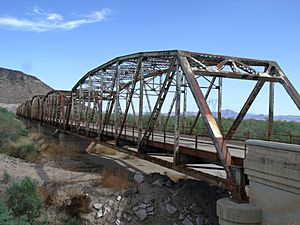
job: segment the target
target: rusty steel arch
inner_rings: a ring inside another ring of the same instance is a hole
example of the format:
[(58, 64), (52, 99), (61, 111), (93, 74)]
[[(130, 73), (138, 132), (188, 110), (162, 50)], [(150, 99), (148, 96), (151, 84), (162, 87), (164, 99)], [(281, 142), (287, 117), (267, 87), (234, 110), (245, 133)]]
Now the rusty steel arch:
[(42, 101), (44, 97), (44, 95), (35, 95), (31, 100), (31, 116), (30, 118), (37, 120), (41, 120), (42, 112)]
[(42, 101), (42, 105), (41, 120), (42, 122), (62, 128), (65, 130), (67, 124), (68, 118), (68, 109), (70, 106), (71, 95), (70, 91), (60, 90), (52, 90), (45, 95)]
[[(171, 153), (173, 157), (173, 167), (180, 171), (188, 171), (184, 165), (188, 162), (192, 162), (189, 157), (209, 160), (223, 167), (227, 175), (224, 181), (210, 175), (203, 175), (197, 176), (216, 185), (222, 183), (235, 193), (235, 199), (241, 199), (245, 198), (243, 183), (240, 182), (237, 174), (242, 174), (243, 160), (235, 155), (235, 149), (229, 145), (229, 140), (232, 138), (247, 112), (262, 88), (268, 82), (270, 87), (269, 102), (269, 136), (272, 137), (274, 97), (274, 83), (280, 83), (300, 110), (300, 98), (298, 93), (279, 66), (275, 61), (244, 58), (175, 50), (167, 51), (143, 52), (118, 57), (90, 71), (79, 80), (68, 94), (67, 99), (64, 104), (65, 113), (61, 117), (57, 116), (58, 104), (54, 108), (55, 102), (59, 102), (57, 92), (53, 92), (46, 95), (43, 101), (43, 114), (41, 120), (57, 126), (62, 123), (64, 127), (77, 133), (103, 140), (113, 139), (116, 146), (122, 145), (123, 142), (136, 144), (138, 153), (144, 157), (152, 153), (154, 147), (160, 149), (158, 152)], [(255, 85), (228, 132), (224, 133), (221, 126), (222, 114), (222, 88), (224, 79), (234, 79), (252, 81)], [(199, 141), (196, 134), (195, 146), (191, 147), (190, 144), (186, 144), (188, 135), (195, 134), (194, 128), (199, 118), (203, 120), (214, 150), (204, 150), (208, 142), (199, 147)], [(206, 98), (213, 93), (218, 97), (217, 108), (218, 114), (215, 118)], [(188, 108), (192, 106), (199, 109), (193, 124), (187, 125)], [(168, 127), (171, 118), (174, 122), (171, 131)], [(166, 142), (166, 136), (172, 137), (172, 144)], [(19, 112), (25, 115), (23, 107), (20, 106)], [(55, 93), (56, 97), (50, 97)]]

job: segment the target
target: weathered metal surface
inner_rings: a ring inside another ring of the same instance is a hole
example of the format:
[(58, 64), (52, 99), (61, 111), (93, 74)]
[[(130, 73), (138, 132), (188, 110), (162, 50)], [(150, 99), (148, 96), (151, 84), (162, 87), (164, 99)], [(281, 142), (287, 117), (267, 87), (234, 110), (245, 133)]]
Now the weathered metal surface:
[[(142, 52), (118, 57), (88, 72), (77, 82), (71, 91), (51, 91), (45, 96), (36, 96), (19, 106), (17, 110), (18, 115), (31, 119), (39, 120), (44, 123), (77, 133), (92, 137), (96, 137), (101, 140), (114, 139), (117, 146), (121, 140), (130, 141), (132, 145), (138, 145), (139, 153), (144, 153), (144, 157), (148, 157), (146, 149), (153, 147), (173, 154), (173, 164), (169, 165), (186, 173), (194, 173), (182, 165), (177, 165), (182, 161), (177, 158), (182, 154), (212, 161), (223, 166), (227, 173), (226, 185), (234, 188), (236, 198), (243, 198), (243, 187), (238, 184), (231, 167), (235, 166), (242, 167), (244, 159), (233, 156), (228, 149), (226, 140), (232, 139), (234, 134), (265, 82), (271, 82), (269, 109), (269, 136), (271, 140), (273, 123), (273, 84), (280, 83), (285, 89), (298, 108), (300, 110), (300, 96), (277, 63), (273, 61), (244, 58), (175, 50), (168, 51)], [(238, 79), (248, 81), (258, 81), (227, 134), (223, 138), (221, 121), (222, 97), (222, 83), (223, 79)], [(195, 137), (190, 137), (194, 141), (193, 146), (187, 145), (182, 140), (188, 128), (191, 135), (201, 114), (212, 141), (215, 152), (207, 152), (199, 146), (197, 132)], [(207, 102), (208, 95), (217, 89), (218, 103), (218, 110), (217, 121), (213, 116)], [(197, 105), (199, 110), (194, 120), (187, 123), (189, 105)], [(174, 143), (166, 143), (166, 131), (174, 131)], [(201, 176), (201, 178), (211, 183), (219, 182), (217, 178)], [(173, 115), (175, 120), (173, 127), (167, 128)], [(181, 73), (183, 80), (175, 76), (175, 70)], [(163, 138), (155, 140), (157, 133), (163, 134)], [(166, 115), (161, 113), (164, 107), (166, 111)], [(202, 92), (207, 87), (205, 96)], [(129, 122), (131, 129), (127, 128)], [(133, 115), (133, 121), (129, 120)], [(217, 78), (219, 83), (215, 84)]]

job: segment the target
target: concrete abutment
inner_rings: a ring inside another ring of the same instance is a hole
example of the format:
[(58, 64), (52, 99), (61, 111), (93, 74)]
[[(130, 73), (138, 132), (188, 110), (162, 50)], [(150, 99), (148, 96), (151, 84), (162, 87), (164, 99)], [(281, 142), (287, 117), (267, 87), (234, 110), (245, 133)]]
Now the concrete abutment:
[(219, 224), (222, 225), (258, 224), (263, 225), (300, 225), (300, 146), (288, 144), (255, 140), (246, 140), (247, 150), (247, 154), (244, 163), (245, 173), (249, 178), (249, 203), (236, 203), (228, 199), (220, 199), (217, 203), (217, 214), (219, 218)]

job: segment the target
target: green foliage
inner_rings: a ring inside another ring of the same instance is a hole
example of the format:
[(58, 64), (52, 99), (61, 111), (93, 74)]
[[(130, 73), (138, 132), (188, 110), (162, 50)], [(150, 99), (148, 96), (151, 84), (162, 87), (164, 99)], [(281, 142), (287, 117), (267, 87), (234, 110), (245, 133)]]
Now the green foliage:
[(13, 215), (13, 211), (12, 213), (11, 208), (10, 210), (2, 199), (0, 199), (0, 225), (31, 225), (23, 218), (15, 218)]
[(28, 177), (25, 177), (22, 181), (18, 183), (14, 183), (8, 188), (6, 192), (7, 196), (7, 206), (13, 211), (14, 215), (18, 217), (25, 216), (27, 217), (28, 221), (32, 221), (40, 215), (41, 210), (43, 206), (42, 199), (38, 192), (37, 185), (35, 181)]
[(30, 142), (30, 141), (28, 142), (20, 143), (20, 144), (15, 146), (13, 150), (8, 154), (11, 155), (11, 156), (21, 158), (30, 161), (34, 161), (40, 156), (39, 149), (36, 143)]
[(24, 128), (20, 128), (18, 131), (18, 135), (23, 136), (27, 136), (31, 133), (26, 129)]
[(16, 119), (14, 114), (10, 112), (9, 112), (5, 109), (0, 107), (0, 122), (1, 120), (0, 127), (0, 144), (7, 140), (7, 139), (14, 140), (18, 137), (20, 129), (24, 129), (22, 122)]
[(12, 211), (7, 207), (2, 199), (0, 199), (0, 225), (15, 225), (13, 218)]
[[(235, 134), (233, 138), (236, 139), (243, 140), (251, 138), (255, 139), (268, 140), (268, 121), (266, 120), (245, 119), (240, 125)], [(298, 144), (300, 144), (300, 122), (278, 121), (274, 121), (274, 126), (273, 131), (272, 140), (277, 141)], [(171, 116), (168, 118), (164, 115), (160, 115), (156, 123), (155, 128), (156, 129), (164, 130), (174, 132), (175, 116)], [(190, 133), (190, 129), (195, 120), (195, 116), (188, 116), (184, 122), (182, 117), (180, 118), (181, 128), (181, 133)], [(200, 117), (197, 122), (193, 130), (193, 134), (197, 134), (203, 136), (208, 136), (208, 131), (206, 127), (202, 118)], [(233, 123), (234, 119), (228, 118), (229, 119), (222, 118), (222, 131), (224, 136), (230, 128)], [(135, 122), (136, 118), (130, 113), (127, 118), (127, 126), (135, 126)], [(144, 115), (142, 119), (142, 124), (144, 129), (149, 121), (150, 115)], [(111, 120), (115, 117), (111, 116)]]
[(78, 218), (71, 218), (67, 223), (67, 225), (81, 225), (82, 224), (82, 220)]
[(4, 171), (3, 174), (3, 183), (8, 184), (11, 180), (11, 175), (6, 171)]

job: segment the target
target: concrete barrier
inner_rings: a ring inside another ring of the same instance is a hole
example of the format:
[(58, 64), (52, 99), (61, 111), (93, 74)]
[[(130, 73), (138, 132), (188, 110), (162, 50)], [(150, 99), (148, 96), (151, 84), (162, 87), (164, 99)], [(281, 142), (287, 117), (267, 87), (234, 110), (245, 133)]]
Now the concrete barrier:
[(247, 154), (244, 163), (245, 172), (248, 176), (250, 181), (249, 191), (249, 203), (258, 206), (262, 211), (261, 225), (300, 225), (300, 145), (295, 145), (255, 140), (246, 140), (247, 150)]
[(228, 199), (220, 199), (217, 203), (217, 213), (220, 225), (252, 225), (256, 224), (267, 225), (300, 225), (300, 146), (288, 144), (255, 140), (246, 140), (247, 150), (246, 158), (244, 164), (245, 174), (247, 174), (250, 182), (249, 187), (249, 203), (238, 204)]
[(222, 225), (260, 225), (261, 217), (261, 212), (260, 208), (259, 208), (254, 205), (246, 203), (237, 203), (232, 201), (228, 198), (222, 198), (224, 199), (219, 199), (217, 202), (217, 215), (219, 218), (219, 224)]

